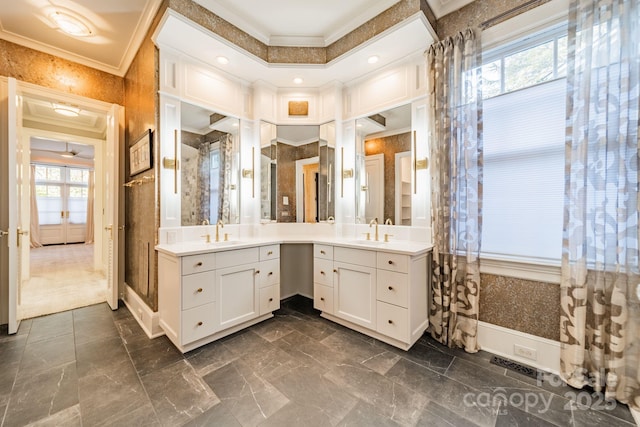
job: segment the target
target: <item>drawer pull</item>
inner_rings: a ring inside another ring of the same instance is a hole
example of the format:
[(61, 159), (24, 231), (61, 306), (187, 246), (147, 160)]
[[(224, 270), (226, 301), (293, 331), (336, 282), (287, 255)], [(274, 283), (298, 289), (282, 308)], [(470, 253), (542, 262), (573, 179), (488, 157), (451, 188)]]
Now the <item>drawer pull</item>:
[(197, 291), (198, 293), (202, 293), (203, 292), (203, 288), (198, 288)]
[(273, 251), (268, 251), (267, 254), (268, 256), (273, 254)]
[(269, 302), (272, 302), (273, 300), (273, 298), (269, 298)]
[(203, 324), (202, 320), (201, 322), (200, 320), (197, 324), (197, 326), (202, 326)]
[(324, 297), (321, 297), (320, 300), (323, 301), (325, 300)]
[(255, 274), (260, 274), (260, 270), (256, 270)]
[(273, 272), (269, 272), (268, 274), (269, 276), (273, 275)]
[(338, 273), (338, 270), (337, 269), (333, 269), (334, 274), (335, 273)]
[(320, 254), (324, 255), (327, 253), (323, 250), (320, 250)]
[(392, 286), (388, 286), (388, 290), (391, 291), (393, 291), (394, 288)]
[(390, 324), (393, 324), (393, 321), (392, 320), (388, 320), (389, 325)]
[(321, 276), (322, 275), (325, 275), (325, 272), (324, 271), (320, 271)]
[(203, 264), (201, 261), (195, 264), (197, 265), (194, 266), (198, 267), (201, 267)]
[(389, 260), (388, 263), (389, 265), (393, 265), (395, 263), (391, 260)]

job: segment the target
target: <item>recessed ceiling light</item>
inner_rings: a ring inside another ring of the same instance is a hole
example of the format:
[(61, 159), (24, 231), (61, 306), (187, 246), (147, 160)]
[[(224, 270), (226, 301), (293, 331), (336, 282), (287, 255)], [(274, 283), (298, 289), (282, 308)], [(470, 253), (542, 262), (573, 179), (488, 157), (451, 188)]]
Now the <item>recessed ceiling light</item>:
[(297, 77), (293, 79), (293, 82), (296, 84), (302, 84), (304, 80), (302, 78), (298, 77)]
[(49, 16), (55, 23), (61, 31), (69, 35), (77, 37), (83, 37), (90, 36), (92, 33), (91, 29), (84, 23), (79, 19), (68, 14), (62, 12), (56, 11)]
[(218, 56), (217, 58), (217, 62), (220, 64), (225, 65), (229, 63), (229, 59), (227, 57), (223, 56)]
[(58, 114), (69, 117), (78, 117), (80, 112), (79, 108), (62, 104), (53, 104), (53, 110)]
[(374, 64), (378, 62), (379, 58), (377, 55), (372, 55), (374, 56), (370, 56), (367, 61), (370, 64)]

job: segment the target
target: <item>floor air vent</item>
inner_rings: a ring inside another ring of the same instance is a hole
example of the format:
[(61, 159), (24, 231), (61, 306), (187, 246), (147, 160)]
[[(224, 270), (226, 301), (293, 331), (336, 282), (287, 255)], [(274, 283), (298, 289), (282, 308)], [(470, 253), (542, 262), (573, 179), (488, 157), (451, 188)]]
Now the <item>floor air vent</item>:
[(502, 357), (497, 356), (493, 356), (490, 361), (490, 363), (500, 366), (519, 373), (530, 377), (536, 379), (537, 377), (537, 371), (536, 369), (519, 363)]

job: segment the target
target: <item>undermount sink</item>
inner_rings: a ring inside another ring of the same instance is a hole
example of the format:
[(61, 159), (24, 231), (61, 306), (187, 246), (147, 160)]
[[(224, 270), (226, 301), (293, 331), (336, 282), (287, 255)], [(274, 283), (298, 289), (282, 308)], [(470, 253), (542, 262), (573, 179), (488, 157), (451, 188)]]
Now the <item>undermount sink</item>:
[(386, 243), (388, 243), (383, 241), (367, 240), (362, 239), (360, 240), (355, 240), (348, 242), (348, 243), (360, 245), (375, 246), (381, 245)]

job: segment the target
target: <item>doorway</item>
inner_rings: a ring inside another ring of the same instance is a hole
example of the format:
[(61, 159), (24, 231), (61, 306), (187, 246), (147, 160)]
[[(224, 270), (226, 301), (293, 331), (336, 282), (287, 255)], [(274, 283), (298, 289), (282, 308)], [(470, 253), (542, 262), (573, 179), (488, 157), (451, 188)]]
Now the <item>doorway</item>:
[(318, 222), (318, 183), (319, 161), (319, 156), (296, 160), (296, 222), (301, 222), (314, 223)]
[(364, 187), (360, 190), (365, 192), (365, 218), (367, 223), (376, 218), (382, 223), (384, 220), (384, 200), (385, 196), (384, 187), (384, 154), (369, 155), (365, 157), (365, 180)]

